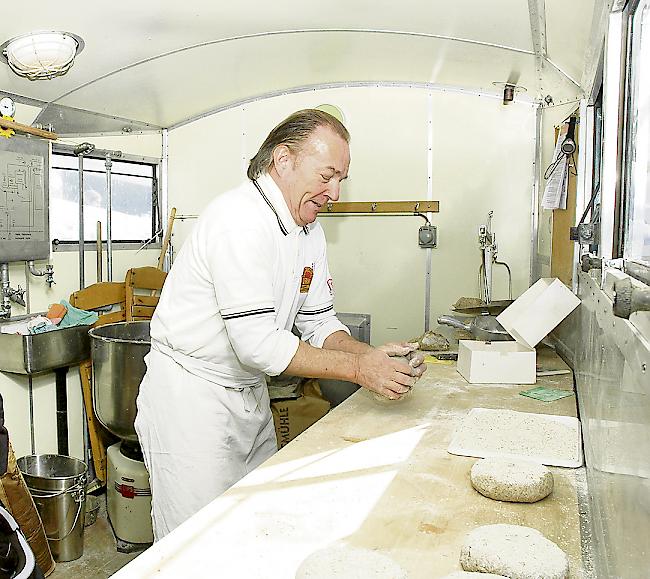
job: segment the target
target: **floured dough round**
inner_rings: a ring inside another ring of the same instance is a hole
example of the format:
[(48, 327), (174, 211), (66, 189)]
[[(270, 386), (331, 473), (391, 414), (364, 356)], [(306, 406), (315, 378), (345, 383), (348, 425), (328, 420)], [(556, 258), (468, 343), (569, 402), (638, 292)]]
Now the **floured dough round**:
[(502, 575), (498, 575), (490, 573), (479, 573), (462, 571), (458, 571), (450, 574), (444, 577), (443, 579), (509, 579)]
[(478, 492), (489, 498), (502, 501), (531, 503), (541, 500), (550, 494), (553, 489), (553, 476), (549, 469), (543, 465), (529, 461), (516, 459), (494, 458), (487, 458), (477, 461), (473, 466), (470, 473), (471, 483)]
[(513, 525), (498, 524), (479, 527), (468, 534), (461, 550), (460, 563), (464, 570), (501, 574), (513, 579), (564, 579), (568, 576), (569, 566), (568, 557), (556, 544), (546, 538), (537, 530), (527, 527)]
[[(373, 392), (373, 397), (375, 401), (382, 403), (392, 404), (401, 402), (408, 398), (411, 394), (412, 388), (404, 394), (398, 399), (391, 399), (379, 393)], [(410, 361), (409, 358), (401, 356), (391, 356), (391, 359), (402, 362), (408, 365)]]
[(444, 351), (449, 350), (449, 342), (443, 335), (432, 331), (428, 331), (412, 342), (418, 342), (420, 349), (424, 351)]
[(387, 556), (372, 550), (342, 545), (336, 545), (315, 552), (308, 556), (301, 564), (296, 573), (296, 579), (408, 579), (408, 574), (397, 563)]

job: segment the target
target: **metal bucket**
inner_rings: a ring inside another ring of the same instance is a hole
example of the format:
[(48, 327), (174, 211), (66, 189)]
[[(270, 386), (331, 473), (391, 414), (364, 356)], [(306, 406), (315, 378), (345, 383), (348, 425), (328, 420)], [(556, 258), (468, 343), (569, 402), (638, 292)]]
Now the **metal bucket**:
[(26, 456), (16, 460), (41, 518), (52, 554), (56, 561), (63, 562), (78, 559), (83, 554), (83, 537), (85, 510), (85, 491), (87, 467), (85, 463), (75, 458), (61, 455), (47, 454)]
[(146, 370), (144, 358), (150, 349), (149, 320), (108, 324), (90, 330), (93, 374), (93, 406), (98, 419), (109, 431), (123, 440), (137, 442), (137, 436), (134, 427), (136, 412), (136, 400), (141, 382)]

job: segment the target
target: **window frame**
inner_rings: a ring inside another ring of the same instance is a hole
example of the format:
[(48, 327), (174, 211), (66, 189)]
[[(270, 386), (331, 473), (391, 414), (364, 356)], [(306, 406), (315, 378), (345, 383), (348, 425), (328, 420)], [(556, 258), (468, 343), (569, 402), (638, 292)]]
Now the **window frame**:
[[(120, 157), (113, 157), (113, 162), (124, 162), (148, 165), (153, 167), (152, 192), (152, 225), (150, 237), (144, 240), (112, 240), (112, 249), (119, 250), (141, 249), (144, 243), (147, 248), (160, 248), (162, 244), (163, 228), (163, 214), (161, 184), (163, 162), (160, 158), (122, 153)], [(54, 155), (62, 155), (78, 158), (74, 153), (75, 146), (53, 142), (51, 156), (50, 171), (54, 170)], [(68, 240), (55, 242), (50, 240), (52, 252), (79, 251), (79, 240)], [(83, 156), (86, 158), (104, 161), (106, 157), (106, 150), (96, 150)], [(97, 242), (85, 240), (84, 249), (93, 249), (97, 246)], [(107, 240), (101, 240), (102, 247), (106, 248)], [(74, 170), (78, 173), (78, 168)]]
[[(643, 66), (637, 53), (640, 48), (640, 39), (639, 34), (635, 29), (635, 18), (639, 10), (647, 10), (646, 18), (650, 13), (650, 0), (634, 0), (625, 7), (626, 21), (626, 42), (627, 46), (625, 67), (624, 104), (622, 112), (624, 119), (623, 171), (621, 172), (622, 186), (622, 196), (620, 239), (620, 251), (618, 257), (637, 264), (643, 267), (650, 268), (650, 262), (642, 260), (639, 256), (630, 256), (628, 252), (635, 184), (633, 173), (633, 163), (636, 158), (637, 117), (636, 113), (638, 101), (638, 79), (640, 70)], [(647, 26), (646, 34), (650, 34), (650, 18), (648, 18)]]

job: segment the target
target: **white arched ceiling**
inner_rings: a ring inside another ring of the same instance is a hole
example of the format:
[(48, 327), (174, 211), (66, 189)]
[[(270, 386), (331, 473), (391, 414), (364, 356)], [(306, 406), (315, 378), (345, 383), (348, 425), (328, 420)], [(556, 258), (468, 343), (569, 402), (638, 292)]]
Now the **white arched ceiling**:
[[(150, 124), (135, 128), (172, 127), (244, 100), (282, 92), (343, 83), (427, 83), (498, 94), (493, 82), (514, 82), (527, 88), (518, 98), (538, 99), (550, 94), (556, 103), (577, 98), (594, 9), (602, 0), (513, 0), (440, 2), (368, 0), (332, 0), (326, 4), (284, 0), (229, 3), (200, 0), (185, 3), (147, 0), (73, 4), (38, 0), (23, 10), (15, 9), (11, 18), (2, 18), (0, 42), (32, 30), (65, 30), (83, 37), (86, 46), (67, 75), (50, 81), (31, 82), (15, 76), (4, 63), (0, 67), (0, 91), (49, 104), (38, 120), (52, 122), (54, 129), (65, 133), (77, 112), (66, 107)], [(532, 26), (531, 11), (543, 27)], [(539, 58), (544, 49), (548, 58)]]

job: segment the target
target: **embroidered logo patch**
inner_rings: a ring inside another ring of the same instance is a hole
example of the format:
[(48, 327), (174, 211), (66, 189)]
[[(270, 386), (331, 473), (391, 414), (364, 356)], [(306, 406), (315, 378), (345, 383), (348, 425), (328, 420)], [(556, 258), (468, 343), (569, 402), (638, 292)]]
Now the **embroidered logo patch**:
[(305, 267), (303, 270), (300, 289), (300, 293), (308, 293), (313, 277), (313, 267)]

